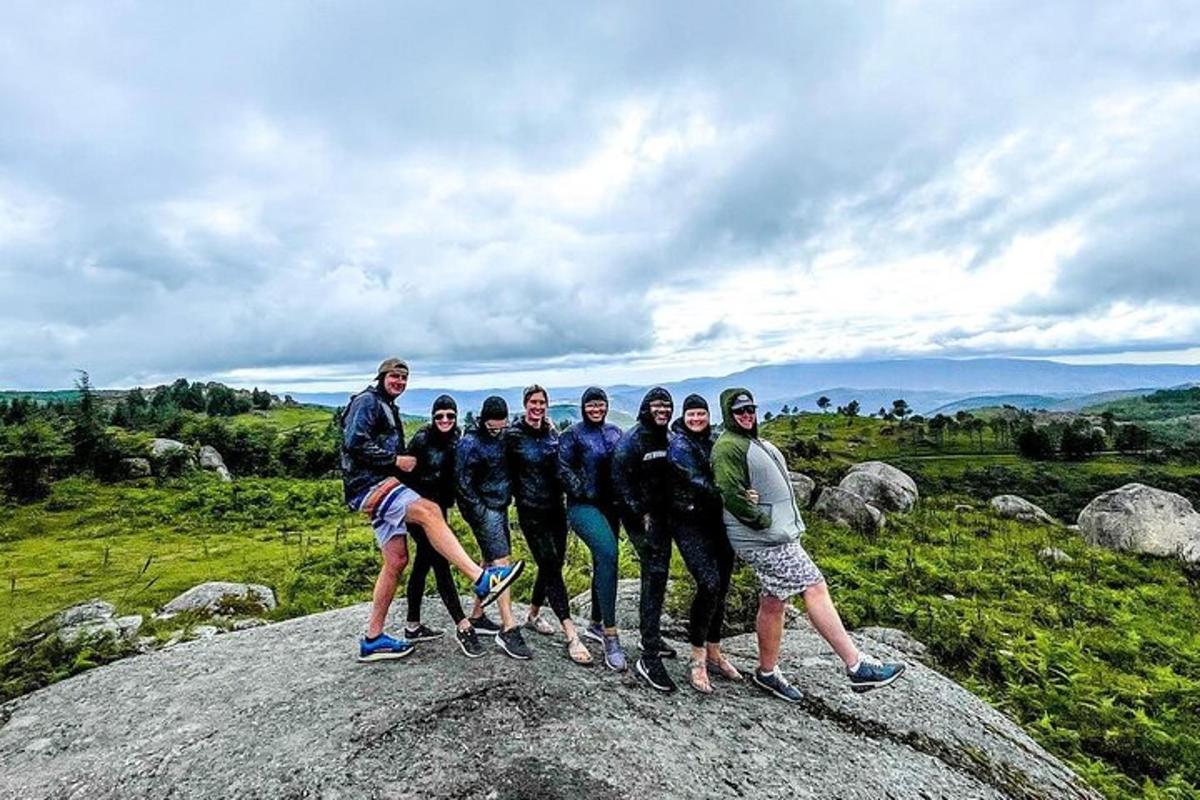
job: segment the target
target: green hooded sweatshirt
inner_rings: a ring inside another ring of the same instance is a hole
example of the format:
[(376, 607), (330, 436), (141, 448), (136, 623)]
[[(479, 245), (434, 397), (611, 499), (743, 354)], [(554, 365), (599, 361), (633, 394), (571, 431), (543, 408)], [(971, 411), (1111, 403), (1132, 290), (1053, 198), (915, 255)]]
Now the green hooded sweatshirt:
[[(721, 392), (720, 401), (724, 429), (713, 448), (711, 456), (716, 486), (721, 493), (724, 507), (723, 518), (731, 545), (739, 553), (770, 548), (797, 541), (805, 528), (798, 509), (783, 455), (774, 445), (758, 437), (757, 426), (749, 431), (742, 429), (734, 419), (731, 408), (735, 396), (749, 393), (745, 388), (732, 388)], [(750, 488), (759, 493), (759, 502), (755, 505), (745, 495)]]

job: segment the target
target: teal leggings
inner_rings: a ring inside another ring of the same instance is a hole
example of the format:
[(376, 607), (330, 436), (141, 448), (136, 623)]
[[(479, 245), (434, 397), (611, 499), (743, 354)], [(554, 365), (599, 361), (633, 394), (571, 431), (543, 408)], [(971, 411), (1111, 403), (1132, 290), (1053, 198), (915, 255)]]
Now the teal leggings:
[(591, 618), (593, 622), (601, 622), (606, 627), (616, 627), (616, 600), (618, 545), (617, 534), (618, 519), (615, 513), (605, 514), (597, 506), (580, 504), (568, 507), (568, 520), (571, 528), (590, 550), (593, 563)]

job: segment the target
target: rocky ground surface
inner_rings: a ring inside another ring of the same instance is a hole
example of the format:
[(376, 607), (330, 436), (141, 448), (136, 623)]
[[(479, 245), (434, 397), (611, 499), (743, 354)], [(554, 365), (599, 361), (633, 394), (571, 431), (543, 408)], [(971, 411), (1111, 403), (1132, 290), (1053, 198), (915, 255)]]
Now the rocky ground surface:
[[(404, 661), (358, 664), (353, 657), (367, 609), (359, 606), (184, 644), (103, 667), (0, 706), (0, 797), (53, 798), (181, 797), (464, 798), (784, 797), (799, 798), (1085, 798), (1099, 797), (1001, 714), (910, 656), (910, 672), (891, 688), (861, 695), (852, 692), (833, 654), (809, 628), (787, 629), (782, 666), (805, 695), (802, 704), (789, 706), (748, 685), (716, 682), (717, 693), (704, 698), (685, 686), (685, 661), (667, 664), (683, 688), (670, 697), (653, 692), (630, 675), (577, 667), (564, 659), (560, 640), (527, 632), (535, 659), (517, 663), (498, 654), (468, 661), (449, 638), (427, 643)], [(752, 635), (729, 639), (726, 650), (749, 673), (756, 648)], [(861, 641), (881, 656), (901, 657), (879, 633)]]

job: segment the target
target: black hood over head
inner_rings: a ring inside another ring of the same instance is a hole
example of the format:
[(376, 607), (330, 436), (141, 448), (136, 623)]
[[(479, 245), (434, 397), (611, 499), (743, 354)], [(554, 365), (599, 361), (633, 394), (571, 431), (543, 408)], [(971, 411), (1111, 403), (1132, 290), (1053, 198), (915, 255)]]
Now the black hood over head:
[(604, 389), (594, 386), (585, 389), (581, 396), (580, 409), (582, 421), (586, 424), (592, 424), (588, 419), (584, 409), (588, 402), (601, 401), (608, 403), (608, 397)]
[(665, 402), (671, 404), (673, 409), (673, 400), (668, 390), (662, 387), (654, 387), (646, 393), (641, 402), (637, 419), (649, 430), (661, 429), (665, 430), (668, 425), (658, 426), (655, 422), (649, 406), (653, 402)]
[(488, 432), (485, 423), (490, 420), (508, 420), (508, 407), (506, 401), (500, 396), (493, 395), (485, 399), (482, 405), (477, 424), (480, 431)]
[(428, 435), (436, 439), (451, 438), (457, 438), (459, 433), (456, 421), (454, 426), (448, 431), (444, 433), (439, 430), (433, 420), (433, 416), (439, 412), (444, 411), (452, 411), (457, 415), (458, 410), (456, 401), (449, 394), (441, 394), (433, 402), (430, 415), (430, 424), (428, 428)]

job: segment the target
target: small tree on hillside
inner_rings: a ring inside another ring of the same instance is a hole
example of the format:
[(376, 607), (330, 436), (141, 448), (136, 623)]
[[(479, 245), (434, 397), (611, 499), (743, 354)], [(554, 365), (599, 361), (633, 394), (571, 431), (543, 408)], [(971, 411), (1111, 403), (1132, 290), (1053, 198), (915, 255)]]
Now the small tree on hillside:
[(816, 402), (822, 413), (826, 412), (831, 404), (831, 400), (826, 396), (820, 396)]
[(892, 407), (892, 414), (903, 423), (906, 417), (911, 413), (911, 409), (906, 400), (902, 399), (893, 400)]

